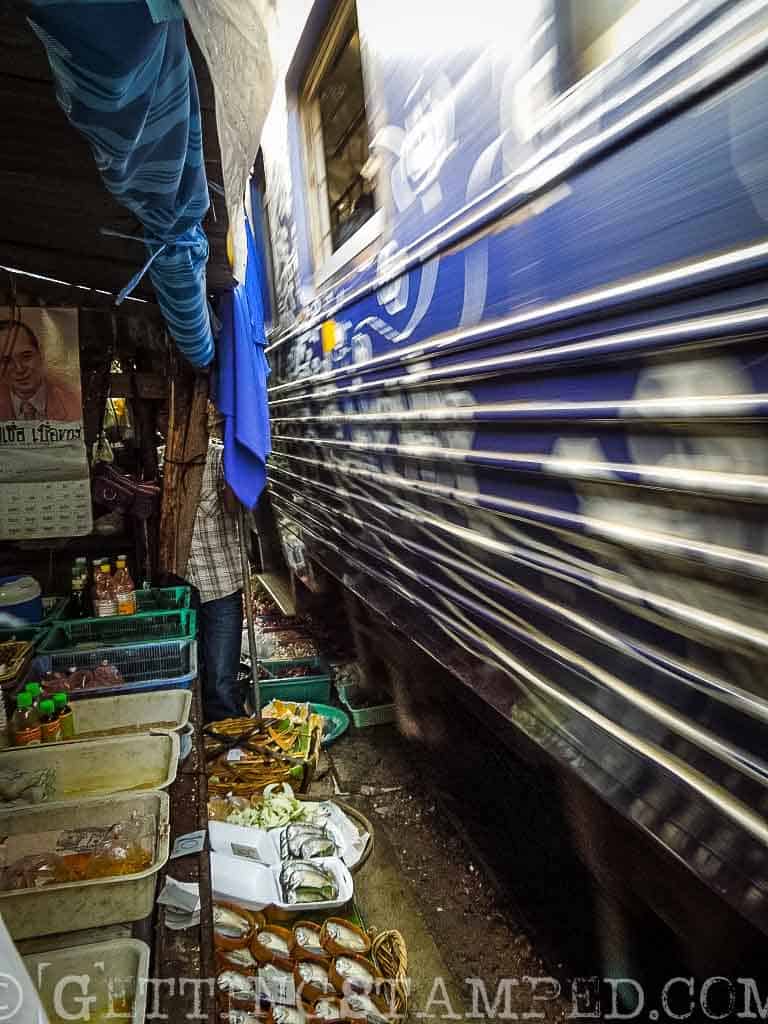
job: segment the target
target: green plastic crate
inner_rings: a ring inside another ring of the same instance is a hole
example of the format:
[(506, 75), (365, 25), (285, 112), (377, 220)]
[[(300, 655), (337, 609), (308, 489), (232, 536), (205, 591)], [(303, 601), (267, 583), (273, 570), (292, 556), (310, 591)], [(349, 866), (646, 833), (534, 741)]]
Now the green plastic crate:
[(355, 708), (350, 701), (351, 688), (347, 688), (346, 693), (339, 698), (349, 712), (353, 722), (357, 728), (362, 728), (392, 723), (396, 718), (395, 702), (393, 702), (367, 708)]
[(315, 675), (292, 678), (283, 678), (276, 677), (260, 680), (260, 690), (262, 705), (273, 699), (302, 702), (328, 703), (331, 692), (331, 682), (328, 668), (320, 658), (301, 658), (299, 659), (271, 659), (260, 661), (260, 666), (270, 673), (277, 672), (282, 668), (289, 668), (300, 665), (306, 665), (317, 670)]
[(140, 613), (132, 615), (58, 621), (37, 648), (42, 652), (73, 650), (84, 644), (95, 644), (101, 646), (120, 646), (151, 643), (175, 639), (193, 639), (196, 635), (196, 612), (189, 610)]
[[(135, 590), (137, 613), (154, 613), (189, 609), (191, 601), (191, 589), (185, 585), (177, 587), (140, 589)], [(72, 618), (73, 605), (72, 597), (55, 600), (64, 602), (53, 618), (46, 612), (45, 622), (60, 620), (65, 621), (77, 621)]]
[(135, 590), (137, 606), (137, 612), (142, 613), (190, 609), (191, 589), (187, 585), (178, 587), (158, 588), (150, 588), (146, 590)]

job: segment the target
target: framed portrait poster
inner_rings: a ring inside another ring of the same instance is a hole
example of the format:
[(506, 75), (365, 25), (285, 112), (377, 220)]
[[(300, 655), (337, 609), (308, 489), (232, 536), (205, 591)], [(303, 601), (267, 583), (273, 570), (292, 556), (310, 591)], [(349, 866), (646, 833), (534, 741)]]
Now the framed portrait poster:
[(83, 423), (77, 310), (72, 308), (0, 307), (0, 539), (55, 538), (88, 534), (92, 527), (90, 482)]

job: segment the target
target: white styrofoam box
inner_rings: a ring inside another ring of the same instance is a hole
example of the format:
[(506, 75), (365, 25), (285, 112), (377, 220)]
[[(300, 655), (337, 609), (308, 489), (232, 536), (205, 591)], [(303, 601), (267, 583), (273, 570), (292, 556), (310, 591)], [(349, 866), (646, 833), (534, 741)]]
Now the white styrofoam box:
[[(286, 826), (268, 830), (218, 821), (209, 821), (209, 832), (211, 849), (217, 852), (237, 856), (245, 856), (268, 865), (278, 864), (281, 859), (281, 838)], [(352, 820), (334, 802), (328, 801), (330, 819), (322, 824), (335, 841), (341, 858), (349, 868), (354, 868), (364, 853), (370, 837), (366, 832), (361, 833)]]

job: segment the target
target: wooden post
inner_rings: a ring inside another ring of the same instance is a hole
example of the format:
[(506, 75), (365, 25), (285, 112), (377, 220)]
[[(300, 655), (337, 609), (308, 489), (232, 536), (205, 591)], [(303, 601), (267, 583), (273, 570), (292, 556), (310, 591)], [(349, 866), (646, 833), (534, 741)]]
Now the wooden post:
[(169, 424), (165, 456), (159, 546), (159, 569), (183, 578), (186, 572), (195, 517), (198, 505), (208, 444), (208, 426), (207, 407), (209, 391), (209, 379), (207, 375), (193, 373), (185, 367), (178, 367), (177, 372), (171, 376), (169, 388)]

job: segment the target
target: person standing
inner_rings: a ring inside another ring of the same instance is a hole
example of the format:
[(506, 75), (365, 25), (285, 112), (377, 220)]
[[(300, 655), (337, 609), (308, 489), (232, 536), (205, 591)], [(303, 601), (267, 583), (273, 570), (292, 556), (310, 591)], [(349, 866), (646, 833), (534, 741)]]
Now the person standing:
[(238, 682), (243, 622), (242, 595), (243, 579), (234, 496), (224, 481), (223, 464), (223, 444), (213, 435), (209, 441), (199, 503), (195, 519), (187, 571), (188, 582), (193, 586), (193, 601), (198, 610), (199, 626), (199, 666), (202, 683), (203, 714), (207, 722), (245, 715), (244, 694)]

